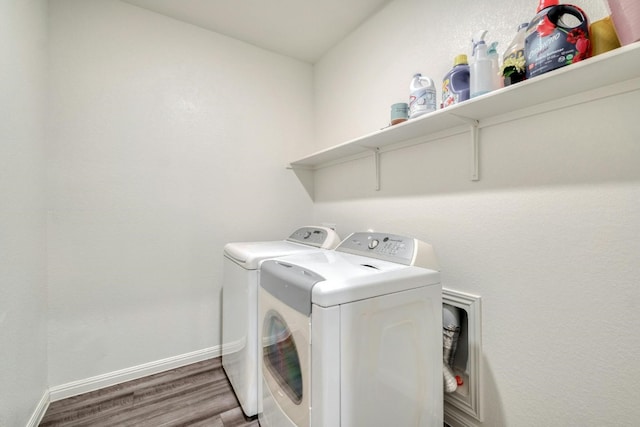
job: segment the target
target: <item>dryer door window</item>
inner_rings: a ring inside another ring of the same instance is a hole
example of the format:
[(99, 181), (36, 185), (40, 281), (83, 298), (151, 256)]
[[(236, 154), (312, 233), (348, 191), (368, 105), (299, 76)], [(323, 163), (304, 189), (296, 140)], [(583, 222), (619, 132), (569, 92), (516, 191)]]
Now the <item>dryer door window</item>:
[(263, 356), (264, 364), (278, 382), (280, 386), (294, 403), (298, 406), (302, 401), (303, 393), (302, 370), (298, 351), (291, 331), (282, 317), (276, 311), (269, 311), (266, 315), (263, 330)]

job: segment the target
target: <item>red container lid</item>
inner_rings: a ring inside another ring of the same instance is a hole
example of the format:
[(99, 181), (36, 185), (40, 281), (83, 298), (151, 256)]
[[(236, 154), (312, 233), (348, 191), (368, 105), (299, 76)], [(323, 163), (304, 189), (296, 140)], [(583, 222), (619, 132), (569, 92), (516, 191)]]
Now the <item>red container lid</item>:
[(537, 8), (536, 13), (537, 13), (544, 9), (548, 7), (557, 5), (559, 4), (559, 0), (539, 0), (539, 4)]

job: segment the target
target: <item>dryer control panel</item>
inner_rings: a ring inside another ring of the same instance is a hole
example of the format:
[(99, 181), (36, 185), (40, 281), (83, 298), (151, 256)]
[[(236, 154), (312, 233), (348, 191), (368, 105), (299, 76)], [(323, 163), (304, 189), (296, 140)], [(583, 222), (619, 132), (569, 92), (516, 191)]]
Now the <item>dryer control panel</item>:
[(358, 232), (352, 234), (341, 243), (335, 250), (338, 251), (369, 257), (411, 266), (416, 266), (436, 270), (440, 270), (432, 246), (420, 240), (408, 237), (393, 234), (374, 232)]
[(330, 228), (324, 227), (317, 227), (309, 226), (307, 227), (301, 227), (292, 233), (287, 240), (293, 242), (325, 249), (332, 249), (336, 247), (340, 241), (336, 232)]

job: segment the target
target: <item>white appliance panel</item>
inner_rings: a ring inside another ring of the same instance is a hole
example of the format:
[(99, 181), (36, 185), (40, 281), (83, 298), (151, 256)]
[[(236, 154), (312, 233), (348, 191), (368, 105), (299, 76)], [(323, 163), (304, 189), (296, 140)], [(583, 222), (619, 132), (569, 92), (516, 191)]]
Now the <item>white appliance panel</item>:
[(222, 323), (222, 332), (224, 339), (222, 361), (226, 373), (242, 407), (251, 412), (256, 413), (258, 396), (256, 392), (258, 383), (257, 348), (257, 341), (255, 331), (257, 327), (258, 271), (245, 269), (225, 256), (223, 262), (223, 283), (233, 283), (233, 286), (224, 286), (222, 293), (223, 306), (229, 320)]
[(340, 390), (341, 401), (340, 408), (342, 426), (365, 425), (369, 427), (404, 426), (420, 426), (427, 427), (441, 425), (443, 408), (442, 393), (441, 351), (434, 352), (433, 348), (441, 349), (441, 286), (429, 286), (341, 305), (340, 347), (341, 351)]
[(311, 426), (340, 426), (340, 306), (326, 308), (313, 305), (312, 310), (312, 336), (311, 357), (312, 370), (311, 375), (311, 392), (312, 396), (311, 415)]

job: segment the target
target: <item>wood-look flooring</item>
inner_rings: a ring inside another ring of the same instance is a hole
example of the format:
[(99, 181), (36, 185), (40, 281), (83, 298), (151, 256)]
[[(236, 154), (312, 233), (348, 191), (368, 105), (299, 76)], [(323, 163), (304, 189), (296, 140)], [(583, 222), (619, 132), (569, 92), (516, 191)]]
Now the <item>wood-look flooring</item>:
[(135, 427), (176, 427), (181, 426), (206, 427), (259, 427), (258, 421), (254, 418), (248, 419), (244, 415), (222, 367), (220, 358), (216, 358), (80, 395), (51, 403), (39, 427)]

